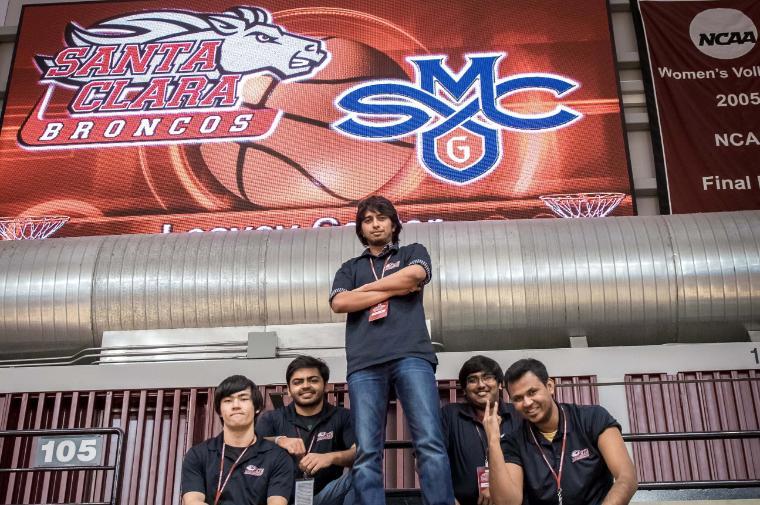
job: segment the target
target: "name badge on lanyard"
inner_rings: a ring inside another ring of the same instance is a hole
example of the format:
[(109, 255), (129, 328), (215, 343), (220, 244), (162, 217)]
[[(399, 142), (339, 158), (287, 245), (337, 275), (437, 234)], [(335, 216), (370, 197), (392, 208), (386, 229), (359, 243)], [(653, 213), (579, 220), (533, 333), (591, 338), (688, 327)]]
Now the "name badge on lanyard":
[[(369, 316), (368, 318), (370, 322), (382, 319), (388, 316), (389, 310), (389, 301), (385, 300), (369, 308)], [(389, 253), (383, 265), (383, 270), (379, 279), (374, 268), (374, 263), (371, 257), (369, 258), (371, 269), (376, 281), (383, 278), (385, 273), (388, 262), (390, 258), (391, 254)]]
[(477, 469), (477, 473), (478, 487), (479, 491), (489, 488), (489, 470), (487, 466), (478, 466)]
[(295, 505), (313, 505), (314, 487), (314, 479), (298, 479), (295, 483)]
[(389, 304), (387, 300), (370, 307), (369, 318), (370, 322), (387, 317), (389, 309)]

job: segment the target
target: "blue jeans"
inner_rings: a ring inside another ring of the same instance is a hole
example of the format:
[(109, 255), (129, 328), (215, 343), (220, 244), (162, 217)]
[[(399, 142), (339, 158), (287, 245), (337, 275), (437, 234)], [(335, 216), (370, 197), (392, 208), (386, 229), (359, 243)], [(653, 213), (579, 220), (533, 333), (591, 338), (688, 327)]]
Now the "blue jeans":
[(314, 496), (313, 505), (353, 505), (355, 500), (352, 484), (352, 471), (347, 471), (339, 478), (332, 481), (323, 488), (318, 494)]
[(440, 402), (432, 364), (421, 358), (408, 357), (352, 372), (347, 379), (350, 397), (352, 419), (357, 442), (357, 456), (353, 466), (353, 479), (357, 505), (385, 505), (383, 473), (383, 454), (385, 438), (385, 429), (390, 389), (394, 387), (397, 396), (403, 406), (412, 436), (423, 499), (427, 505), (454, 505), (454, 497), (448, 458), (443, 439), (440, 415)]

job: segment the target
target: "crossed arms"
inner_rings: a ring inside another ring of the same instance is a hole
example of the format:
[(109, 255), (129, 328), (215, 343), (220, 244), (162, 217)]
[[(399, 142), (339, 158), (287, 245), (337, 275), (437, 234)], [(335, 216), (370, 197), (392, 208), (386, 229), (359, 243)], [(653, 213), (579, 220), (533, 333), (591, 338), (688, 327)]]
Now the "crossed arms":
[(349, 291), (342, 291), (335, 295), (331, 302), (331, 309), (337, 313), (345, 313), (361, 311), (395, 296), (401, 296), (421, 290), (421, 285), (427, 277), (425, 270), (422, 266), (416, 264), (405, 267), (394, 273)]

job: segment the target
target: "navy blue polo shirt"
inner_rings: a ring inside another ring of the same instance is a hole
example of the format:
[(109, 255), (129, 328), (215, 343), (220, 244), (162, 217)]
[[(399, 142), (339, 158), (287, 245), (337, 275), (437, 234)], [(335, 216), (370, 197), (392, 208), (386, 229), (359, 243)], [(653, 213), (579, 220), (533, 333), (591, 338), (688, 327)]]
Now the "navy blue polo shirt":
[[(247, 450), (233, 472), (220, 498), (219, 505), (266, 505), (267, 497), (274, 496), (290, 497), (294, 486), (293, 462), (288, 453), (271, 442), (260, 438)], [(199, 492), (204, 494), (206, 503), (213, 504), (218, 485), (223, 439), (223, 433), (192, 447), (183, 460), (182, 470), (181, 493)], [(224, 457), (224, 468), (222, 480), (226, 479), (230, 469), (243, 449), (226, 447)]]
[[(389, 312), (387, 317), (370, 322), (368, 319), (369, 309), (347, 314), (346, 338), (347, 374), (404, 357), (419, 357), (437, 365), (437, 361), (426, 325), (423, 304), (423, 290), (403, 296), (389, 298)], [(423, 267), (427, 275), (422, 284), (428, 283), (431, 278), (431, 263), (429, 254), (423, 245), (416, 243), (400, 247), (396, 244), (390, 244), (376, 257), (372, 256), (368, 248), (359, 256), (344, 263), (336, 274), (330, 295), (330, 302), (340, 292), (352, 290), (376, 280), (371, 269), (370, 257), (372, 258), (377, 278), (381, 277), (385, 263), (385, 275), (391, 274), (405, 267), (416, 264)]]
[(621, 429), (620, 425), (603, 407), (595, 405), (590, 406), (570, 404), (559, 404), (562, 408), (557, 432), (552, 442), (548, 442), (534, 425), (523, 419), (519, 428), (502, 439), (502, 448), (506, 462), (519, 465), (523, 468), (524, 478), (524, 498), (532, 505), (557, 505), (557, 483), (533, 439), (532, 430), (542, 451), (555, 470), (559, 469), (563, 435), (564, 416), (567, 415), (567, 437), (564, 466), (561, 483), (562, 487), (563, 503), (567, 505), (592, 505), (601, 504), (612, 486), (614, 479), (598, 448), (598, 437), (608, 428)]
[[(477, 467), (484, 466), (487, 452), (487, 440), (483, 426), (473, 407), (467, 403), (446, 404), (441, 410), (444, 438), (450, 463), (451, 473), (455, 496), (460, 505), (477, 505), (479, 493), (477, 478)], [(520, 426), (521, 419), (512, 405), (500, 401), (498, 410), (502, 420), (501, 425), (502, 440), (510, 432)]]
[[(296, 414), (294, 403), (272, 411), (265, 412), (256, 423), (255, 428), (258, 437), (270, 437), (283, 436), (291, 438), (301, 438), (307, 450), (311, 447), (310, 452), (321, 454), (347, 450), (355, 443), (354, 433), (351, 420), (350, 412), (345, 408), (333, 406), (325, 402), (321, 412), (310, 429), (303, 423), (303, 419)], [(319, 493), (328, 483), (340, 477), (343, 473), (343, 466), (333, 465), (317, 472), (315, 476), (314, 489), (315, 494)], [(296, 460), (294, 471), (297, 478), (303, 477)]]

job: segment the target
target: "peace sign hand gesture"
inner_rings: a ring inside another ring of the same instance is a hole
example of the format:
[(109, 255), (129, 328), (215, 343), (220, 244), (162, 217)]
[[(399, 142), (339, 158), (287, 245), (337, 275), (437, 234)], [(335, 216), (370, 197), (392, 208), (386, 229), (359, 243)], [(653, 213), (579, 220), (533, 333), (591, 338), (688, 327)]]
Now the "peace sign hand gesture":
[(498, 414), (498, 403), (494, 402), (492, 407), (489, 401), (486, 405), (483, 423), (486, 436), (489, 442), (501, 439), (501, 418)]

